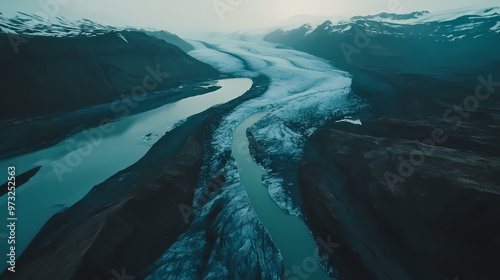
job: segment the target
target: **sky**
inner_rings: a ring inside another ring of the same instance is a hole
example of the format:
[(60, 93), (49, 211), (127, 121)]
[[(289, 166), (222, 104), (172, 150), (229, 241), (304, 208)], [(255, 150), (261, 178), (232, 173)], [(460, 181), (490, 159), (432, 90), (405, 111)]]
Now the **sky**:
[(99, 23), (122, 27), (129, 26), (133, 27), (162, 29), (179, 34), (200, 31), (230, 32), (231, 31), (256, 29), (274, 26), (279, 26), (289, 21), (292, 16), (303, 15), (300, 19), (312, 16), (323, 18), (343, 18), (358, 15), (363, 15), (386, 12), (404, 13), (423, 10), (436, 11), (454, 9), (464, 7), (474, 7), (499, 6), (499, 0), (11, 0), (0, 0), (0, 11), (12, 12), (17, 11), (40, 14), (51, 17), (58, 16), (63, 16), (70, 19), (78, 19), (87, 18)]

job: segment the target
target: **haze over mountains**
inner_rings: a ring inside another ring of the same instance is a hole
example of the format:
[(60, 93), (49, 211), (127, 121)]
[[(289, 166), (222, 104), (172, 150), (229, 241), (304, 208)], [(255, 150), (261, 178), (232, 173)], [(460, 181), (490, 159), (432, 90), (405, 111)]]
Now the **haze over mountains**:
[[(362, 280), (381, 279), (499, 279), (500, 227), (497, 221), (500, 214), (500, 98), (500, 52), (500, 7), (437, 12), (418, 11), (407, 14), (383, 13), (315, 24), (308, 22), (267, 31), (208, 34), (199, 40), (187, 41), (167, 31), (112, 27), (87, 20), (73, 21), (60, 17), (48, 21), (22, 12), (12, 17), (0, 13), (0, 81), (4, 86), (0, 117), (0, 168), (18, 162), (18, 199), (43, 191), (37, 198), (50, 194), (51, 207), (38, 207), (37, 200), (20, 205), (26, 213), (52, 213), (39, 225), (19, 225), (17, 273), (3, 272), (0, 279), (110, 279), (121, 273), (143, 279), (307, 279), (319, 270), (332, 279)], [(277, 239), (265, 224), (262, 213), (275, 217), (249, 198), (249, 189), (241, 182), (242, 174), (264, 184), (279, 210), (297, 217), (309, 229), (314, 248), (304, 248), (312, 255), (291, 267), (286, 252), (300, 245)], [(243, 170), (234, 158), (243, 148), (262, 169), (264, 176)], [(203, 109), (206, 101), (193, 102), (223, 89), (236, 97)], [(233, 143), (239, 126), (254, 117), (256, 122), (242, 131), (249, 144)], [(193, 113), (169, 126), (173, 114), (178, 106)], [(127, 161), (135, 153), (141, 155), (112, 173), (99, 173)], [(63, 196), (74, 181), (88, 188)], [(44, 179), (61, 177), (48, 185), (43, 185)], [(2, 195), (0, 205), (7, 207), (7, 194)], [(105, 158), (111, 150), (117, 158)], [(192, 102), (189, 108), (182, 107), (182, 102)]]

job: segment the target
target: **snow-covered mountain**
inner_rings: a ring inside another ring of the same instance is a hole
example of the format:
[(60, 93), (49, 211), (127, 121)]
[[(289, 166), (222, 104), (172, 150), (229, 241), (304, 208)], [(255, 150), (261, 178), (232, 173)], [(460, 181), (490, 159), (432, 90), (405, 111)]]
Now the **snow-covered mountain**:
[(370, 67), (390, 69), (398, 68), (402, 65), (407, 68), (413, 66), (412, 71), (425, 72), (441, 65), (464, 67), (486, 64), (499, 58), (498, 52), (492, 47), (500, 42), (500, 8), (494, 8), (458, 10), (438, 13), (418, 12), (402, 15), (384, 13), (375, 15), (354, 17), (348, 20), (334, 22), (326, 21), (317, 27), (307, 24), (293, 30), (279, 29), (272, 32), (265, 37), (267, 41), (286, 45), (331, 60), (338, 65), (346, 68), (359, 67)]
[(491, 7), (493, 8), (473, 9), (462, 9), (440, 12), (417, 11), (408, 14), (382, 13), (364, 16), (356, 16), (346, 20), (326, 20), (321, 24), (314, 24), (315, 20), (305, 23), (301, 26), (296, 28), (284, 27), (278, 30), (281, 32), (290, 32), (302, 34), (303, 37), (314, 36), (314, 33), (343, 34), (348, 31), (355, 25), (363, 26), (365, 32), (371, 35), (380, 34), (391, 34), (395, 36), (432, 36), (439, 40), (454, 40), (466, 37), (477, 37), (490, 32), (500, 33), (500, 7)]
[(8, 33), (20, 35), (47, 36), (56, 37), (64, 37), (81, 35), (94, 36), (111, 32), (112, 31), (122, 31), (126, 28), (120, 28), (99, 24), (87, 19), (72, 21), (61, 16), (49, 19), (44, 18), (37, 15), (19, 12), (12, 16), (0, 13), (0, 31), (4, 33)]
[(148, 30), (129, 27), (119, 27), (100, 24), (88, 19), (74, 20), (70, 20), (62, 16), (50, 18), (46, 18), (33, 14), (28, 14), (21, 12), (11, 15), (0, 13), (0, 33), (6, 33), (18, 35), (29, 36), (69, 37), (82, 36), (91, 37), (106, 34), (114, 31), (118, 37), (128, 43), (127, 38), (120, 32), (133, 31), (139, 31), (163, 40), (167, 42), (175, 45), (187, 52), (193, 49), (191, 45), (176, 35), (164, 30), (148, 29)]
[(418, 11), (407, 14), (383, 13), (373, 15), (352, 17), (352, 20), (364, 19), (377, 20), (375, 21), (405, 24), (419, 24), (435, 22), (446, 22), (455, 20), (462, 17), (473, 19), (474, 18), (486, 18), (498, 16), (500, 12), (500, 7), (492, 7), (490, 8), (471, 8), (450, 10), (438, 12)]

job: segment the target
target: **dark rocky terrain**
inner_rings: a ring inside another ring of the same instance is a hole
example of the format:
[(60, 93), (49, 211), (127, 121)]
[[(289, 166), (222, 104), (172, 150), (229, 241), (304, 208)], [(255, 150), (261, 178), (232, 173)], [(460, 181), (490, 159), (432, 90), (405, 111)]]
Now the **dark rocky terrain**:
[(139, 31), (143, 31), (147, 34), (156, 37), (165, 41), (168, 43), (173, 44), (177, 46), (182, 49), (186, 53), (192, 50), (195, 50), (193, 46), (176, 35), (163, 30), (161, 31), (151, 31), (141, 30)]
[(383, 19), (405, 20), (422, 16), (418, 14), (395, 18), (387, 14), (369, 17), (359, 17), (337, 25), (327, 22), (312, 30), (308, 25), (289, 31), (278, 30), (268, 35), (267, 40), (323, 57), (353, 76), (353, 92), (364, 100), (370, 109), (352, 118), (362, 120), (362, 126), (331, 121), (312, 135), (306, 145), (304, 158), (297, 174), (303, 201), (302, 208), (315, 235), (324, 238), (328, 236), (343, 245), (329, 256), (330, 264), (338, 270), (342, 279), (498, 279), (500, 275), (498, 263), (500, 259), (499, 226), (495, 219), (500, 213), (500, 146), (500, 99), (500, 55), (495, 46), (500, 43), (500, 34), (493, 29), (500, 16), (494, 13), (489, 16), (464, 16), (448, 20), (406, 25), (388, 22)]

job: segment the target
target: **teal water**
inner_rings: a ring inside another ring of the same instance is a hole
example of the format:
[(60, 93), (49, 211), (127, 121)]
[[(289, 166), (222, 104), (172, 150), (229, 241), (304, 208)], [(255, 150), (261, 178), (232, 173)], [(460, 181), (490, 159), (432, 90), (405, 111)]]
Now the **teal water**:
[[(127, 117), (112, 123), (109, 127), (94, 128), (74, 135), (56, 145), (31, 153), (0, 161), (0, 172), (4, 172), (0, 180), (7, 182), (7, 166), (15, 166), (18, 175), (37, 166), (42, 166), (38, 173), (16, 191), (16, 215), (18, 219), (16, 230), (16, 252), (18, 257), (46, 222), (55, 214), (65, 208), (71, 206), (85, 196), (94, 186), (104, 181), (113, 175), (138, 161), (160, 137), (175, 127), (176, 123), (218, 104), (222, 104), (232, 100), (242, 95), (250, 89), (253, 83), (251, 79), (241, 78), (220, 80), (216, 82), (221, 88), (209, 93), (180, 100), (143, 113)], [(7, 195), (0, 197), (0, 217), (5, 222), (7, 217)], [(0, 252), (7, 252), (8, 245), (5, 236), (0, 236)], [(2, 253), (0, 257), (0, 268), (7, 268), (7, 255)], [(144, 143), (144, 136), (151, 133), (151, 138)]]
[(295, 216), (285, 213), (275, 202), (268, 193), (268, 189), (262, 182), (262, 175), (265, 174), (263, 169), (252, 159), (248, 147), (249, 143), (246, 134), (247, 129), (263, 117), (266, 113), (258, 113), (244, 120), (235, 130), (232, 150), (240, 176), (241, 182), (245, 188), (250, 202), (260, 220), (269, 233), (274, 243), (278, 248), (283, 258), (288, 280), (308, 279), (317, 280), (330, 279), (318, 263), (317, 246), (309, 229), (302, 220)]

